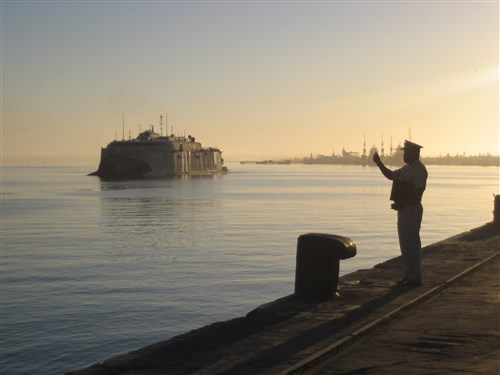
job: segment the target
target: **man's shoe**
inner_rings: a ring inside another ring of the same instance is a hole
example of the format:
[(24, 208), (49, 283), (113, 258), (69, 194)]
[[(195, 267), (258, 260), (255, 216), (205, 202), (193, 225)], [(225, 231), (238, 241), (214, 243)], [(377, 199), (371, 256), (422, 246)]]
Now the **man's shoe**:
[(397, 285), (404, 287), (417, 287), (422, 286), (422, 282), (413, 280), (401, 279), (403, 280), (397, 281)]

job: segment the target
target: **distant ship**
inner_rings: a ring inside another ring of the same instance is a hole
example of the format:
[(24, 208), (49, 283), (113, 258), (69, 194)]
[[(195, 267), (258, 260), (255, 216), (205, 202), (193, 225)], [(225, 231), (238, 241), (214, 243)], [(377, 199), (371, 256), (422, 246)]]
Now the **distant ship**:
[[(366, 146), (363, 150), (363, 154), (361, 155), (357, 152), (351, 152), (344, 149), (342, 151), (342, 155), (330, 155), (332, 156), (319, 155), (313, 158), (312, 153), (310, 157), (303, 158), (302, 162), (305, 164), (328, 164), (351, 165), (361, 165), (366, 166), (368, 165), (375, 166), (372, 160), (374, 152), (378, 152), (377, 146), (373, 145), (367, 156), (366, 151)], [(391, 146), (391, 153), (388, 155), (380, 154), (384, 162), (385, 163), (392, 166), (404, 166), (403, 155), (403, 151), (399, 145), (394, 151)]]
[(101, 148), (100, 162), (97, 171), (90, 174), (105, 178), (135, 178), (213, 175), (228, 172), (227, 168), (223, 164), (222, 152), (218, 148), (204, 147), (190, 135), (186, 138), (181, 136), (163, 136), (154, 132), (153, 126), (151, 130), (143, 131), (134, 139), (112, 141), (105, 147)]

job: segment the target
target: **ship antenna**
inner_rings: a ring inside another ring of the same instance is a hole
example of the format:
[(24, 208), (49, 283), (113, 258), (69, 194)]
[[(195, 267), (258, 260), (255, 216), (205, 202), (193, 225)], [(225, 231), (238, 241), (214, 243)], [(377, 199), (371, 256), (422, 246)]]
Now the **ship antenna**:
[(364, 134), (363, 150), (363, 156), (366, 156), (366, 134)]
[(122, 140), (125, 140), (124, 135), (124, 111), (122, 114)]

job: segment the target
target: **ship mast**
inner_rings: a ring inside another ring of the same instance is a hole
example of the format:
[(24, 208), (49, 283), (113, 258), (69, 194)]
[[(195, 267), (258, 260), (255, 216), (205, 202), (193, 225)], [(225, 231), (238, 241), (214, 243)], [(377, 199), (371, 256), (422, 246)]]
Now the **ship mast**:
[(366, 134), (364, 134), (363, 150), (363, 157), (366, 157)]
[[(166, 122), (166, 131), (168, 134), (168, 113), (167, 111), (165, 116)], [(173, 125), (171, 128), (171, 133), (172, 137), (174, 135), (173, 132)]]

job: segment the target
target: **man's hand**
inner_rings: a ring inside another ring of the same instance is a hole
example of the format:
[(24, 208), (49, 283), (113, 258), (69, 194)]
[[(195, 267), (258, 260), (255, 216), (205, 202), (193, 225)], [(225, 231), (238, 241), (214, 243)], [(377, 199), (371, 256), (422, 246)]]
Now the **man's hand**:
[(399, 210), (403, 208), (403, 205), (399, 203), (392, 203), (391, 205), (391, 209), (398, 211)]
[(379, 155), (376, 151), (373, 155), (373, 161), (378, 167), (382, 173), (387, 179), (392, 180), (393, 180), (393, 171), (392, 171), (385, 166), (381, 160)]

